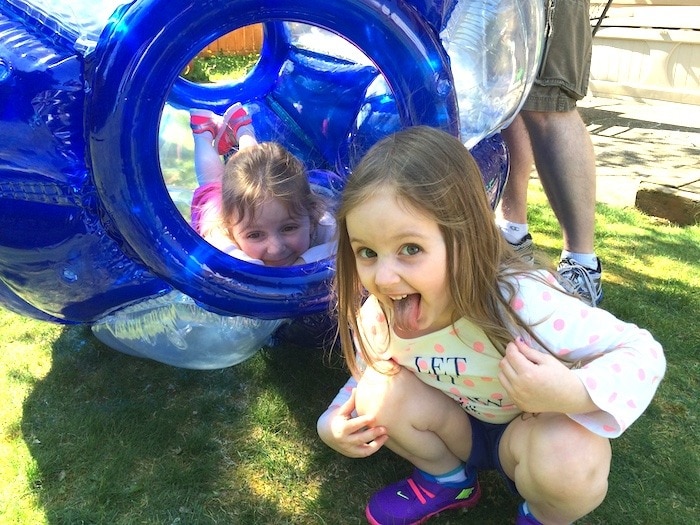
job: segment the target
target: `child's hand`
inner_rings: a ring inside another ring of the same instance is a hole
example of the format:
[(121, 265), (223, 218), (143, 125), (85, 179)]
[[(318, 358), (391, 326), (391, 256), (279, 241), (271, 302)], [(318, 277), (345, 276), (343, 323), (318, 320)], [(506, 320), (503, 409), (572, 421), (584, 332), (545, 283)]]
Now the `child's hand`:
[(319, 419), (317, 429), (320, 437), (327, 445), (343, 455), (353, 458), (360, 458), (369, 456), (377, 451), (385, 444), (389, 437), (384, 427), (374, 426), (373, 416), (361, 416), (353, 417), (352, 413), (355, 408), (355, 389), (353, 389), (350, 398), (341, 406), (333, 410), (326, 411)]
[(499, 379), (507, 392), (518, 407), (527, 412), (538, 413), (544, 412), (577, 413), (589, 412), (596, 409), (583, 384), (577, 376), (553, 355), (540, 352), (527, 345), (519, 338), (507, 345), (505, 356), (500, 363)]

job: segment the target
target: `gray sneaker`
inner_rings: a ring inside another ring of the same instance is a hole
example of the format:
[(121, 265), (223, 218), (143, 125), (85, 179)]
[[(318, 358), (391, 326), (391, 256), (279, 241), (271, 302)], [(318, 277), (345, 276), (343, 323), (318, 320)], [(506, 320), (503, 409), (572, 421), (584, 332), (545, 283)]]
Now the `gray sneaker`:
[(509, 243), (516, 253), (520, 258), (526, 262), (530, 263), (534, 263), (534, 246), (532, 237), (528, 232), (521, 240), (516, 243)]
[(566, 285), (566, 288), (577, 293), (583, 300), (591, 306), (596, 306), (602, 301), (603, 295), (601, 278), (602, 272), (601, 262), (598, 259), (598, 264), (596, 269), (590, 269), (570, 258), (564, 258), (560, 260), (557, 270), (558, 274), (563, 278), (570, 287)]

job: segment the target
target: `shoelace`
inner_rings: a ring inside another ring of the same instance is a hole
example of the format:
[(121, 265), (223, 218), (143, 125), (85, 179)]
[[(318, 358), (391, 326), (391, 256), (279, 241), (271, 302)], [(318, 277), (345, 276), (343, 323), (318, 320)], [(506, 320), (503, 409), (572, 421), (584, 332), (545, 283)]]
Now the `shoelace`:
[(590, 275), (583, 266), (567, 263), (567, 267), (559, 271), (559, 274), (570, 282), (578, 293), (593, 305), (596, 293), (595, 294), (596, 287)]
[(427, 501), (424, 494), (432, 499), (436, 496), (416, 483), (413, 479), (410, 478), (407, 480), (410, 487), (420, 502), (421, 504), (425, 504)]

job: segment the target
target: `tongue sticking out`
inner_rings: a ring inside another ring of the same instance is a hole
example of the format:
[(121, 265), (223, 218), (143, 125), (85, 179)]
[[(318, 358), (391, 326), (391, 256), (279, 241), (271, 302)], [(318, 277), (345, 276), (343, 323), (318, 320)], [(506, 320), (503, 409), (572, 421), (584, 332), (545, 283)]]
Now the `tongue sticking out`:
[(420, 294), (410, 294), (406, 298), (393, 302), (394, 316), (394, 329), (400, 331), (409, 332), (418, 331), (418, 322), (420, 298)]

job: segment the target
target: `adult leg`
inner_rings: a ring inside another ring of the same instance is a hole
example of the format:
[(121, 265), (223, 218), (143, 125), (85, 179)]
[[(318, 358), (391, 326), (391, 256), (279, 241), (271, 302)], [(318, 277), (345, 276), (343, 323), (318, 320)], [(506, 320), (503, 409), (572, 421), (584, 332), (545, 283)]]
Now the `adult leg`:
[(496, 222), (506, 240), (523, 260), (530, 262), (534, 261), (534, 250), (532, 237), (529, 233), (527, 217), (528, 185), (534, 162), (529, 136), (522, 118), (519, 114), (508, 127), (501, 132), (509, 152), (510, 169), (507, 182), (496, 210)]
[(594, 150), (590, 136), (577, 110), (564, 112), (547, 112), (523, 111), (521, 114), (531, 140), (536, 167), (544, 190), (562, 229), (564, 250), (572, 252), (593, 254), (594, 247), (596, 183)]
[(501, 225), (508, 223), (527, 224), (527, 198), (528, 184), (534, 161), (529, 136), (522, 118), (519, 114), (508, 127), (502, 131), (502, 136), (507, 146), (509, 152), (510, 168), (508, 179), (499, 204), (496, 211), (497, 222)]
[(515, 483), (518, 491), (528, 504), (531, 513), (542, 523), (548, 525), (569, 524), (594, 510), (606, 496), (611, 458), (611, 448), (608, 440), (592, 433), (563, 414), (546, 413), (531, 417), (517, 418), (511, 422), (502, 437), (499, 448), (499, 456), (504, 471)]

